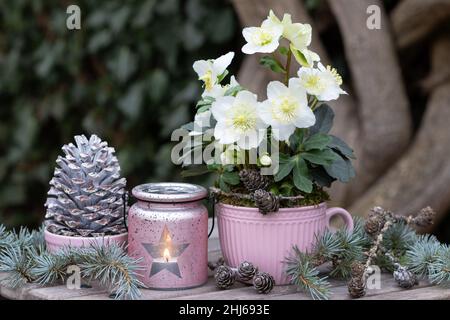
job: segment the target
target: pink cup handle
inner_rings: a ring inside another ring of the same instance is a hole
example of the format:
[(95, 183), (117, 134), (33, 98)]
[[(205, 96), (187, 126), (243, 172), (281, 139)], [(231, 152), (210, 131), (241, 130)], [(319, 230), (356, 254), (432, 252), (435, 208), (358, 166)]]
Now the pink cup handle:
[(353, 231), (354, 225), (354, 223), (351, 215), (349, 212), (342, 208), (337, 207), (333, 207), (326, 210), (326, 218), (327, 228), (331, 230), (330, 223), (332, 217), (336, 215), (340, 216), (344, 221), (346, 228), (349, 233)]

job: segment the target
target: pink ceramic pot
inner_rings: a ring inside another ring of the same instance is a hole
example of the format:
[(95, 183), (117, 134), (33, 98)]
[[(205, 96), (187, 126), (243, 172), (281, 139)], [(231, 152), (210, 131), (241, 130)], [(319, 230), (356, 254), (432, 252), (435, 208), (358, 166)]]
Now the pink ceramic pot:
[(326, 202), (316, 206), (293, 208), (282, 208), (277, 212), (266, 215), (262, 215), (257, 208), (241, 207), (218, 203), (215, 208), (218, 216), (219, 235), (222, 252), (228, 265), (235, 267), (244, 260), (250, 261), (262, 271), (270, 273), (274, 278), (277, 285), (288, 284), (289, 280), (284, 273), (285, 265), (283, 261), (290, 253), (293, 245), (297, 245), (301, 251), (307, 251), (311, 249), (316, 235), (323, 233), (329, 227), (330, 219), (337, 214), (342, 217), (349, 232), (353, 231), (353, 221), (351, 215), (345, 210), (341, 208), (327, 208)]
[(45, 230), (44, 234), (48, 251), (52, 252), (56, 252), (61, 249), (65, 247), (86, 247), (94, 243), (101, 244), (107, 244), (113, 242), (122, 245), (127, 243), (128, 233), (125, 233), (117, 235), (101, 237), (76, 237), (57, 235)]

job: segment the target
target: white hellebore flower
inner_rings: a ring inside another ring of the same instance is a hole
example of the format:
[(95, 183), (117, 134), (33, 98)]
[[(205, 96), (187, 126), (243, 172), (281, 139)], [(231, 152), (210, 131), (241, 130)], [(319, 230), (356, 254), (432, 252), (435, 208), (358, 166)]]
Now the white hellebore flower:
[(216, 99), (219, 97), (224, 96), (227, 90), (234, 87), (239, 86), (239, 84), (235, 78), (234, 76), (231, 76), (229, 84), (223, 86), (219, 84), (215, 84), (209, 91), (206, 87), (202, 95), (203, 98), (207, 96), (212, 97)]
[(308, 94), (316, 96), (319, 101), (327, 101), (336, 100), (340, 94), (348, 94), (339, 87), (342, 85), (342, 77), (338, 74), (337, 70), (328, 66), (326, 68), (319, 62), (318, 68), (314, 68), (302, 67), (298, 72), (298, 76), (300, 80), (302, 86), (304, 87)]
[(283, 27), (280, 25), (265, 24), (263, 23), (261, 27), (250, 27), (244, 28), (242, 32), (243, 36), (247, 42), (242, 48), (242, 52), (249, 54), (253, 54), (257, 52), (264, 53), (272, 53), (278, 48), (279, 44), (279, 40), (283, 32)]
[(261, 104), (260, 111), (261, 118), (268, 124), (272, 126), (272, 133), (275, 138), (280, 141), (288, 140), (296, 128), (307, 128), (313, 126), (316, 120), (313, 111), (308, 107), (306, 91), (301, 85), (299, 80), (293, 78), (289, 80), (289, 87), (278, 81), (273, 81), (268, 84), (267, 91), (268, 99)]
[(292, 23), (292, 19), (290, 14), (284, 14), (282, 21), (276, 16), (272, 10), (270, 10), (269, 15), (262, 25), (267, 27), (280, 26), (284, 29), (282, 33), (283, 37), (289, 40), (297, 50), (301, 50), (307, 48), (311, 44), (312, 36), (312, 29), (311, 25), (307, 24), (297, 23)]
[(215, 138), (222, 144), (230, 144), (236, 142), (239, 147), (246, 150), (258, 147), (264, 136), (267, 126), (260, 118), (257, 111), (259, 103), (255, 94), (245, 90), (240, 92), (234, 97), (230, 96), (218, 97), (211, 107), (212, 114), (217, 121), (214, 133)]
[(218, 83), (218, 77), (224, 73), (227, 68), (230, 64), (234, 56), (234, 52), (230, 52), (224, 55), (223, 55), (216, 59), (206, 60), (201, 60), (194, 62), (193, 67), (194, 71), (198, 74), (200, 80), (204, 82), (205, 86), (205, 90), (211, 90), (214, 85)]
[(208, 110), (206, 111), (201, 113), (197, 113), (195, 116), (194, 121), (194, 130), (189, 133), (190, 136), (195, 136), (204, 134), (203, 133), (203, 128), (208, 128), (211, 126), (210, 122), (211, 116), (211, 112), (212, 111)]

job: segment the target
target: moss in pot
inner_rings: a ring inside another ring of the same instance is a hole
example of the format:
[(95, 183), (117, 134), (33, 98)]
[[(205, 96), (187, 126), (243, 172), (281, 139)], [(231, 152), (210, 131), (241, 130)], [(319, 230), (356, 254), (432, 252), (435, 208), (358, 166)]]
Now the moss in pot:
[(75, 136), (75, 144), (71, 143), (62, 147), (65, 156), (58, 156), (57, 163), (50, 186), (46, 203), (45, 230), (45, 236), (47, 247), (50, 251), (56, 251), (66, 246), (76, 247), (87, 246), (94, 242), (101, 243), (107, 243), (113, 241), (119, 244), (124, 244), (127, 240), (127, 232), (124, 219), (124, 212), (126, 204), (124, 198), (126, 183), (126, 179), (120, 176), (120, 166), (118, 160), (114, 154), (116, 151), (94, 134), (88, 139), (83, 135)]

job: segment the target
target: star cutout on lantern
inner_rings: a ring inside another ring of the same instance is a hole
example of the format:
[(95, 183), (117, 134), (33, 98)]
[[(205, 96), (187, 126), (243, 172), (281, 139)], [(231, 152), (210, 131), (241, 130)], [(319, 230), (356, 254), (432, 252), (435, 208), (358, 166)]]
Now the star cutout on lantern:
[(146, 251), (150, 254), (153, 259), (150, 273), (150, 277), (160, 272), (165, 269), (182, 279), (178, 263), (178, 258), (190, 244), (175, 244), (173, 243), (167, 226), (164, 227), (159, 243), (155, 244), (143, 243), (142, 244)]

